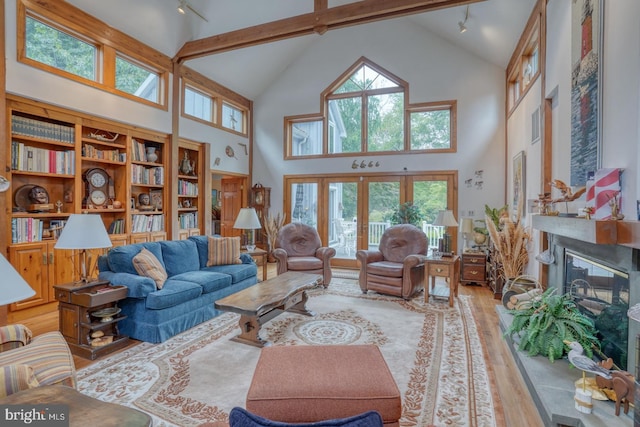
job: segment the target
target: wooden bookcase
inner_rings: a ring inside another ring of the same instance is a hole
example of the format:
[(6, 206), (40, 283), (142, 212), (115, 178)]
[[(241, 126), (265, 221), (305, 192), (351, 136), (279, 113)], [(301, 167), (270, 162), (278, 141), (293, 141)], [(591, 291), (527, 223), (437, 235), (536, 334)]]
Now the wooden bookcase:
[[(169, 194), (169, 135), (98, 118), (78, 112), (11, 95), (7, 95), (8, 156), (5, 160), (6, 176), (12, 184), (8, 193), (11, 210), (4, 223), (9, 239), (8, 259), (24, 277), (37, 293), (34, 297), (11, 305), (8, 321), (16, 321), (57, 309), (53, 285), (77, 281), (80, 276), (76, 251), (54, 249), (57, 236), (70, 214), (83, 212), (100, 214), (114, 246), (140, 242), (164, 240), (170, 235), (171, 221), (170, 210), (165, 208), (177, 198)], [(150, 211), (141, 211), (137, 202), (131, 203), (141, 192), (151, 196), (156, 206)], [(41, 187), (48, 196), (48, 203), (35, 203), (30, 194), (33, 187)], [(92, 250), (91, 255), (90, 276), (97, 276), (95, 264), (98, 256), (107, 250)], [(151, 229), (142, 229), (134, 220), (144, 220), (157, 224)], [(147, 157), (147, 147), (154, 148), (158, 158), (151, 162)], [(102, 178), (90, 182), (87, 177), (92, 170)], [(142, 144), (144, 157), (138, 158), (134, 147), (139, 149), (138, 143)], [(89, 197), (95, 189), (104, 192), (104, 197)]]
[(205, 202), (204, 184), (205, 179), (204, 172), (206, 170), (204, 156), (204, 144), (185, 140), (180, 140), (178, 150), (178, 159), (174, 161), (174, 165), (177, 169), (178, 173), (178, 189), (177, 194), (178, 202), (178, 235), (179, 239), (185, 239), (192, 235), (200, 235), (205, 233), (204, 220)]

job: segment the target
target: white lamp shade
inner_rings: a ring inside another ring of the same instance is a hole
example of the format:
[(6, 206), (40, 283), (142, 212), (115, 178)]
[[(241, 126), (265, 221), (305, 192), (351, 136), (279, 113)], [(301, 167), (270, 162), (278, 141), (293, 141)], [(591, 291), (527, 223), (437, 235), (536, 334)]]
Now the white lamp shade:
[(35, 292), (18, 272), (14, 268), (2, 254), (0, 254), (0, 277), (3, 277), (0, 281), (0, 305), (5, 305), (26, 299), (36, 294)]
[(234, 224), (233, 228), (238, 229), (260, 229), (261, 227), (260, 221), (254, 208), (241, 208), (239, 213)]
[(453, 215), (452, 210), (442, 210), (438, 212), (438, 216), (433, 225), (439, 226), (443, 226), (448, 227), (459, 226)]
[(473, 219), (471, 218), (464, 218), (462, 219), (462, 223), (461, 232), (464, 234), (472, 234), (473, 232)]
[(113, 247), (110, 239), (100, 215), (96, 214), (72, 214), (65, 225), (54, 247), (56, 249), (92, 249)]

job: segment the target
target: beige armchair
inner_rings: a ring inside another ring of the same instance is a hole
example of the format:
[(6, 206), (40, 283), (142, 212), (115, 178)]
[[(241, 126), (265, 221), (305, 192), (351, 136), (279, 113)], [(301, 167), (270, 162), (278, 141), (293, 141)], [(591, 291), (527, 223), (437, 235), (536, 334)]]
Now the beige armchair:
[(317, 232), (314, 228), (304, 224), (298, 223), (290, 223), (281, 228), (277, 237), (273, 254), (277, 261), (277, 275), (282, 274), (288, 271), (294, 271), (318, 274), (323, 276), (323, 285), (326, 289), (331, 281), (332, 275), (330, 264), (330, 259), (336, 255), (335, 249), (330, 247), (323, 247), (319, 236)]
[(416, 226), (408, 224), (400, 224), (386, 229), (381, 238), (378, 250), (360, 250), (356, 252), (356, 257), (360, 264), (359, 283), (361, 289), (365, 294), (369, 290), (409, 299), (416, 293), (424, 289), (424, 263), (427, 253), (427, 238), (425, 233)]

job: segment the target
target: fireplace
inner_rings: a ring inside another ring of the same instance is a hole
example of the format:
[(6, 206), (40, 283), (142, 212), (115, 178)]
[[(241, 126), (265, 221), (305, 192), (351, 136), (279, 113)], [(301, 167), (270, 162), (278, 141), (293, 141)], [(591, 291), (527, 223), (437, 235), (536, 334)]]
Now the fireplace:
[(628, 343), (629, 339), (628, 330), (629, 319), (627, 313), (629, 306), (629, 277), (627, 273), (618, 269), (610, 267), (599, 262), (569, 250), (565, 250), (564, 263), (564, 281), (563, 292), (569, 294), (582, 314), (586, 315), (593, 321), (598, 332), (597, 336), (601, 343), (601, 350), (598, 355), (601, 359), (612, 358), (613, 362), (622, 370), (627, 370), (628, 350)]
[(628, 308), (640, 302), (640, 241), (633, 222), (623, 221), (598, 221), (570, 218), (533, 215), (533, 228), (548, 233), (550, 237), (550, 245), (556, 261), (548, 267), (547, 286), (557, 288), (559, 292), (567, 292), (572, 294), (581, 310), (595, 320), (597, 329), (604, 335), (600, 336), (603, 353), (614, 360), (617, 366), (639, 377), (637, 370), (638, 364), (636, 357), (636, 337), (640, 332), (640, 323), (628, 320), (627, 313)]

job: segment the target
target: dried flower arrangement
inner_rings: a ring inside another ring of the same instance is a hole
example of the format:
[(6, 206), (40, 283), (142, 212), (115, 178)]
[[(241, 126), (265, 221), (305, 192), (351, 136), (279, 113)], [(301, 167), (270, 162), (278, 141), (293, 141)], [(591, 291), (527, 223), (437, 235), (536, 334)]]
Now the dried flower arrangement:
[(522, 275), (529, 259), (528, 246), (531, 239), (531, 234), (525, 227), (521, 218), (521, 210), (519, 209), (514, 222), (508, 214), (501, 217), (499, 227), (487, 216), (486, 222), (489, 233), (498, 254), (498, 261), (500, 261), (502, 268), (502, 273), (505, 279), (512, 279)]
[(279, 231), (283, 227), (286, 216), (286, 214), (282, 214), (278, 212), (275, 216), (270, 215), (272, 214), (267, 215), (264, 227), (267, 236), (268, 246), (268, 257), (272, 257), (272, 253)]

